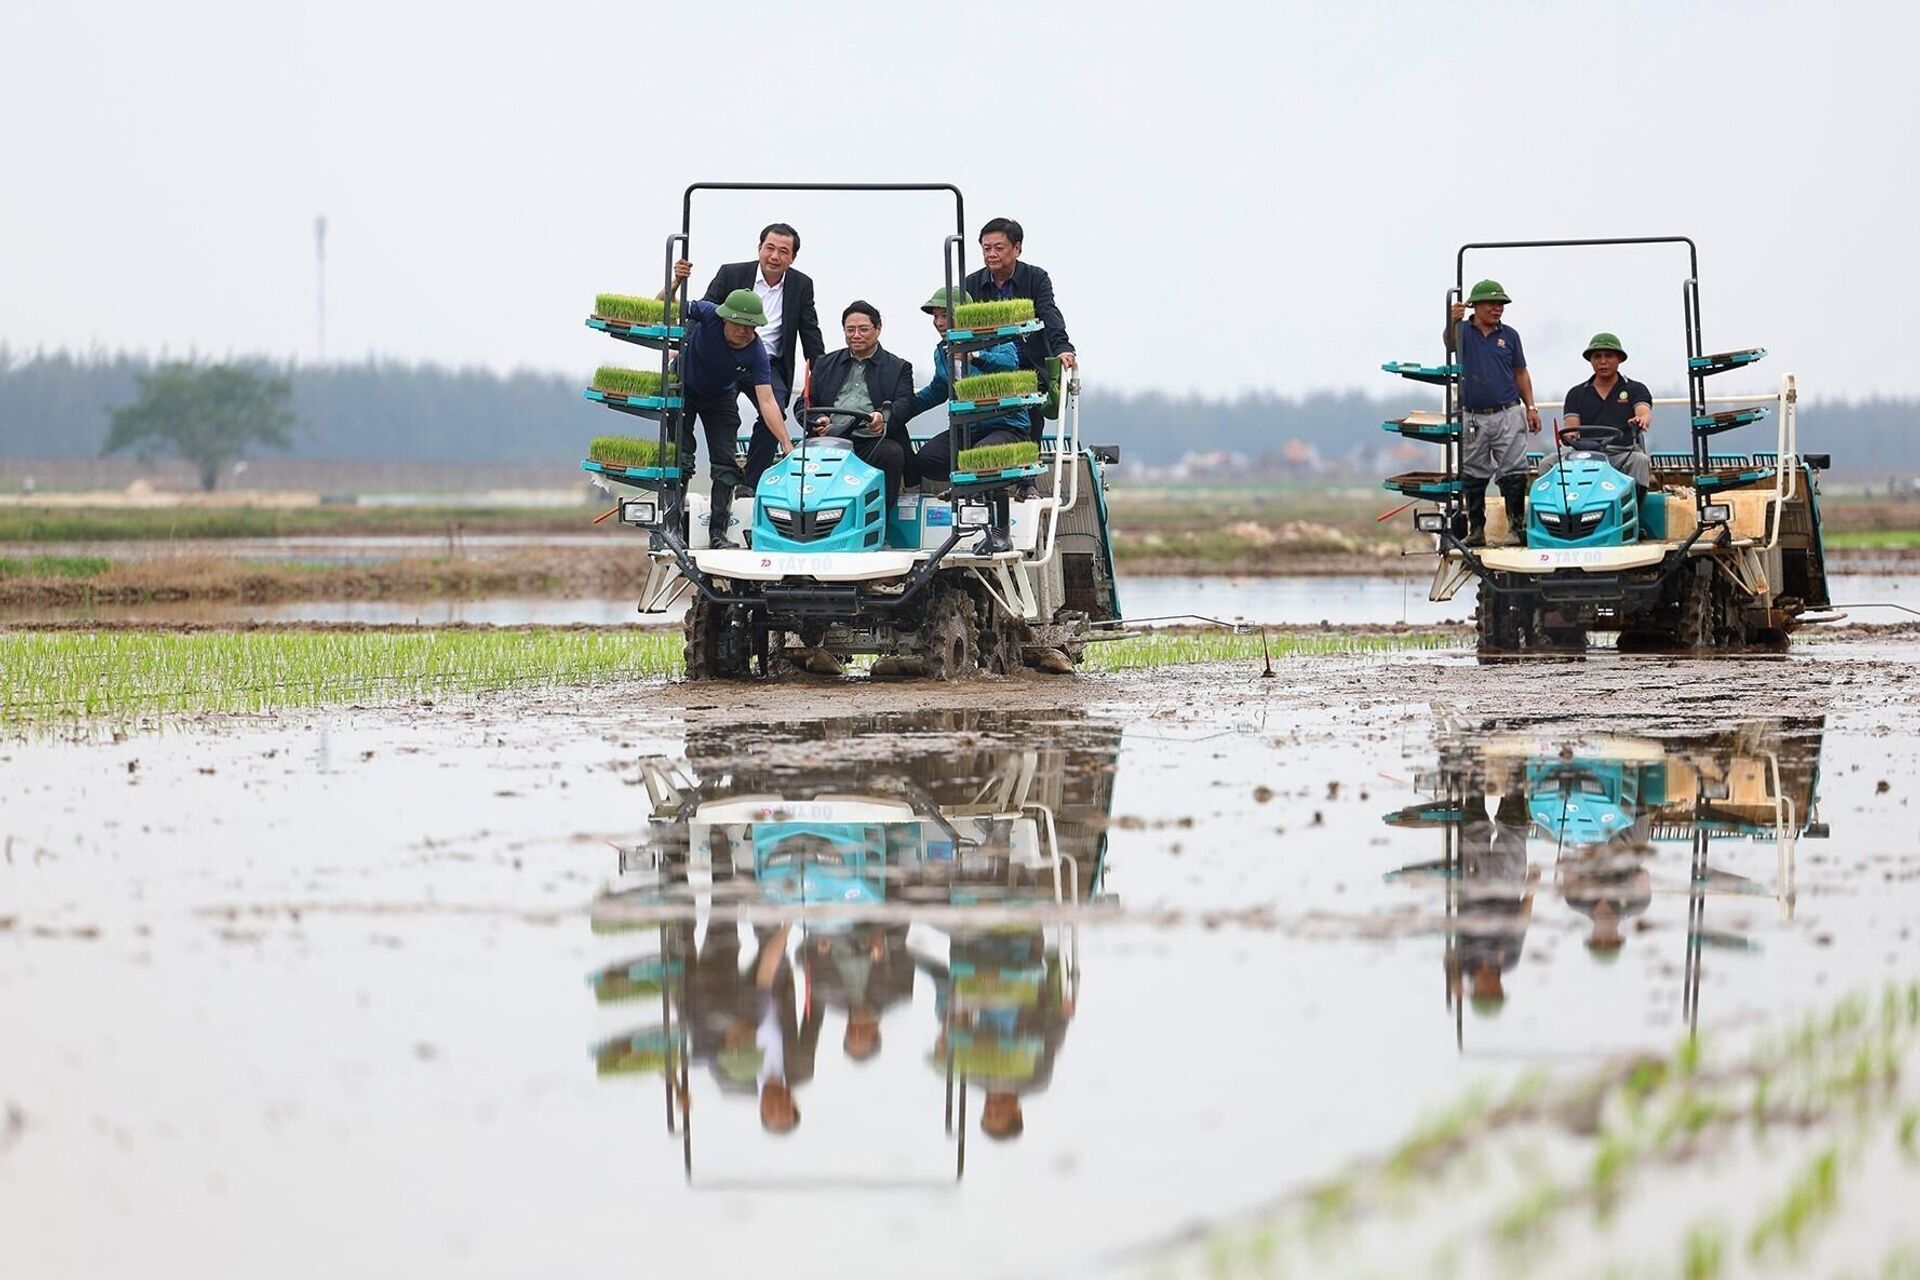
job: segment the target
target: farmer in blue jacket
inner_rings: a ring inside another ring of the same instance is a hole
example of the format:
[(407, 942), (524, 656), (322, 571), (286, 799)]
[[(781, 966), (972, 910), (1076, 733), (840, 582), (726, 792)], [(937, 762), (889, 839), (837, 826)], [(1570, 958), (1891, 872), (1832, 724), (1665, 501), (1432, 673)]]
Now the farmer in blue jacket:
[[(952, 306), (973, 301), (965, 291), (941, 288), (920, 308), (931, 316), (934, 327), (941, 336), (934, 350), (932, 381), (894, 409), (894, 425), (902, 427), (915, 416), (950, 400), (953, 357), (944, 338), (951, 325)], [(924, 442), (909, 461), (908, 476), (916, 484), (931, 480), (944, 487), (954, 467), (950, 428)], [(1028, 440), (1027, 411), (1016, 409), (970, 423), (969, 446), (974, 447)], [(1008, 342), (960, 357), (966, 366), (961, 373), (1010, 372), (1019, 367), (1019, 355), (1013, 343)]]

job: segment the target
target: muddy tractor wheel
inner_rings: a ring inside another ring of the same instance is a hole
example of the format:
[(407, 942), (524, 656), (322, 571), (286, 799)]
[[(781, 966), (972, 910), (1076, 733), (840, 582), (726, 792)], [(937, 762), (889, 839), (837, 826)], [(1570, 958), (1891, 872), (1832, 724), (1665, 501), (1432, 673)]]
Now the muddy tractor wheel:
[(717, 606), (700, 596), (691, 602), (686, 615), (684, 659), (688, 679), (738, 679), (750, 674), (751, 644), (746, 628), (734, 624), (731, 606)]
[(922, 641), (921, 656), (926, 675), (936, 679), (949, 680), (962, 678), (976, 672), (980, 666), (980, 653), (975, 623), (975, 611), (972, 597), (962, 590), (946, 589), (940, 592), (931, 606)]
[(1718, 612), (1714, 568), (1707, 561), (1698, 561), (1689, 567), (1682, 586), (1678, 620), (1675, 628), (1674, 643), (1680, 650), (1699, 651), (1714, 648), (1718, 635), (1717, 616)]
[(1025, 621), (1007, 612), (996, 599), (988, 597), (979, 604), (985, 620), (979, 627), (979, 664), (982, 669), (997, 676), (1018, 673), (1024, 665), (1024, 651), (1029, 635), (1029, 628)]
[(1528, 628), (1528, 612), (1507, 595), (1482, 589), (1476, 612), (1479, 652), (1489, 654), (1507, 654), (1521, 652)]

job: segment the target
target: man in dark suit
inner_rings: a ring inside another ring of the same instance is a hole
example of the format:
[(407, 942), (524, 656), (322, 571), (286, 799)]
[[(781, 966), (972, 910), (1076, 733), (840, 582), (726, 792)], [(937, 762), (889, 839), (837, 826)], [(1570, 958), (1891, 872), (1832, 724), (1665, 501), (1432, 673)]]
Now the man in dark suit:
[(857, 300), (844, 309), (842, 320), (847, 347), (816, 358), (799, 413), (810, 433), (817, 433), (829, 424), (829, 418), (806, 418), (811, 407), (831, 407), (867, 413), (867, 423), (851, 436), (856, 455), (885, 474), (889, 512), (897, 500), (912, 447), (904, 421), (893, 421), (895, 405), (904, 406), (914, 394), (911, 363), (881, 347), (881, 320), (877, 307)]
[[(791, 405), (795, 386), (796, 349), (803, 351), (808, 362), (818, 359), (825, 350), (816, 310), (813, 279), (791, 267), (800, 249), (800, 236), (791, 225), (776, 222), (761, 230), (757, 262), (726, 263), (717, 271), (704, 296), (708, 301), (718, 303), (735, 289), (751, 289), (760, 297), (769, 321), (758, 333), (773, 363), (775, 399), (783, 412)], [(773, 434), (757, 422), (751, 436), (743, 476), (750, 489), (779, 456)]]
[[(1058, 357), (1064, 369), (1074, 368), (1077, 357), (1060, 310), (1055, 301), (1050, 277), (1045, 270), (1021, 261), (1024, 232), (1021, 224), (1011, 219), (995, 217), (981, 228), (979, 244), (985, 265), (967, 276), (964, 289), (973, 300), (1031, 299), (1044, 329), (1025, 338), (1020, 344), (1021, 366), (1036, 371), (1042, 392), (1048, 389), (1047, 358)], [(1037, 407), (1029, 415), (1030, 433), (1035, 442), (1041, 437), (1043, 418)]]

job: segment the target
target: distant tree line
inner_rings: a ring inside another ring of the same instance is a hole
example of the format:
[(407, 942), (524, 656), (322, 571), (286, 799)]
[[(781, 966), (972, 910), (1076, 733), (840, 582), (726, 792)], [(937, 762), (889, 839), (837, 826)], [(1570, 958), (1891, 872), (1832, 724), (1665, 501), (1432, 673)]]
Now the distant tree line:
[[(263, 376), (287, 378), (294, 417), (287, 457), (334, 460), (538, 464), (575, 455), (589, 437), (613, 427), (605, 412), (581, 399), (579, 382), (554, 373), (490, 371), (384, 361), (316, 366), (240, 360)], [(1175, 461), (1188, 454), (1221, 451), (1277, 461), (1296, 440), (1327, 462), (1363, 473), (1395, 439), (1378, 425), (1423, 403), (1422, 390), (1410, 387), (1403, 394), (1313, 393), (1295, 397), (1262, 392), (1225, 400), (1161, 392), (1088, 394), (1081, 419), (1089, 441), (1118, 444), (1127, 460), (1157, 464)], [(156, 367), (149, 358), (115, 353), (23, 353), (0, 346), (0, 458), (96, 458), (107, 441), (112, 412), (135, 401), (140, 377)], [(1812, 400), (1801, 407), (1801, 447), (1833, 453), (1836, 469), (1852, 475), (1920, 471), (1920, 398), (1876, 398), (1858, 401)], [(1772, 432), (1766, 425), (1720, 439), (1720, 448), (1771, 448)], [(1655, 421), (1661, 446), (1683, 447), (1677, 412), (1668, 409)]]

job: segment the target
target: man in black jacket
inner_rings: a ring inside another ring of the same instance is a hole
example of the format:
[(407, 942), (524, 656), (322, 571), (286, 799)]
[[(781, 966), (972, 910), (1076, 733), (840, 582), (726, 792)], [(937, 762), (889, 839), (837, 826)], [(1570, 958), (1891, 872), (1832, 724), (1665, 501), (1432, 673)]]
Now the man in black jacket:
[(810, 383), (801, 400), (800, 417), (812, 434), (824, 429), (831, 420), (823, 418), (806, 419), (811, 406), (830, 407), (865, 412), (868, 422), (851, 436), (856, 455), (885, 474), (889, 512), (897, 500), (912, 447), (904, 422), (893, 422), (895, 405), (904, 406), (914, 393), (911, 363), (880, 347), (881, 321), (877, 308), (864, 301), (854, 301), (842, 312), (846, 348), (819, 357), (813, 364)]
[[(800, 237), (792, 225), (776, 222), (762, 229), (756, 262), (725, 263), (717, 272), (704, 294), (707, 301), (720, 303), (735, 289), (751, 289), (760, 297), (769, 321), (758, 333), (771, 359), (775, 379), (774, 395), (783, 412), (792, 404), (795, 385), (796, 348), (803, 351), (808, 362), (819, 358), (825, 350), (816, 310), (813, 279), (791, 267), (800, 249)], [(757, 422), (751, 436), (743, 477), (750, 489), (779, 456), (772, 433)]]
[[(1012, 219), (995, 218), (983, 225), (978, 240), (985, 266), (968, 275), (963, 288), (973, 300), (1033, 299), (1036, 316), (1046, 327), (1020, 342), (1021, 365), (1037, 372), (1041, 391), (1048, 390), (1047, 358), (1058, 357), (1064, 368), (1073, 369), (1077, 357), (1046, 270), (1021, 261), (1024, 233), (1022, 225)], [(1035, 442), (1041, 437), (1043, 420), (1039, 408), (1030, 411), (1030, 431)]]

